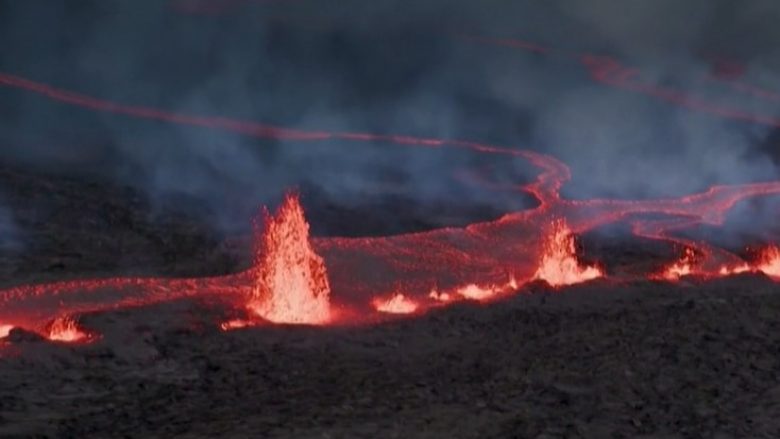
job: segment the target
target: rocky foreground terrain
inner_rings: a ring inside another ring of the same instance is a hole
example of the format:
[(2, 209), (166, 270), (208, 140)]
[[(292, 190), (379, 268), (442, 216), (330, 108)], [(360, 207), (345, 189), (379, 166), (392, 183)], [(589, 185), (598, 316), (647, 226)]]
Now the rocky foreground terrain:
[[(678, 283), (600, 281), (555, 292), (542, 285), (531, 285), (510, 299), (489, 305), (461, 304), (416, 318), (370, 327), (267, 327), (221, 332), (216, 325), (228, 311), (192, 300), (84, 316), (80, 322), (102, 334), (102, 339), (87, 345), (60, 345), (43, 341), (32, 334), (15, 331), (0, 352), (0, 438), (66, 437), (441, 438), (655, 437), (660, 438), (780, 438), (780, 286), (755, 275), (708, 282), (689, 281)], [(0, 174), (5, 205), (13, 214), (0, 259), (3, 284), (116, 274), (187, 275), (228, 273), (246, 264), (248, 256), (199, 222), (195, 214), (172, 211), (150, 213), (147, 204), (131, 190), (4, 169)], [(598, 249), (593, 258), (639, 265), (661, 260), (664, 251), (644, 243), (596, 245), (590, 237), (586, 247)], [(325, 207), (313, 206), (312, 217), (339, 218)]]

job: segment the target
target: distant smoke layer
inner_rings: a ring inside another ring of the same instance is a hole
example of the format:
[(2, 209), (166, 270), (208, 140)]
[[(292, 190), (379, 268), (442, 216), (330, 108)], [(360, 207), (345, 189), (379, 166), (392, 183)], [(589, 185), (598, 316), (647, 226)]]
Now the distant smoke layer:
[(21, 249), (22, 243), (19, 231), (13, 216), (12, 212), (7, 209), (0, 207), (0, 253), (12, 252)]
[[(588, 71), (574, 59), (476, 43), (462, 35), (521, 39), (564, 50), (608, 55), (641, 70), (642, 81), (671, 87), (715, 103), (780, 120), (780, 101), (738, 91), (728, 82), (708, 79), (714, 73), (780, 94), (780, 2), (715, 0), (451, 1), (176, 0), (155, 2), (4, 0), (0, 2), (0, 71), (120, 103), (153, 107), (192, 115), (219, 116), (306, 130), (371, 132), (475, 140), (551, 153), (571, 165), (575, 181), (564, 191), (571, 197), (639, 197), (681, 195), (715, 184), (777, 179), (779, 129), (773, 125), (741, 122), (680, 107), (643, 95), (593, 82)], [(276, 199), (287, 185), (312, 184), (344, 203), (355, 203), (375, 193), (390, 193), (423, 200), (484, 201), (484, 192), (451, 178), (454, 173), (483, 168), (491, 162), (468, 153), (421, 151), (396, 145), (257, 139), (230, 132), (112, 115), (57, 103), (27, 91), (0, 86), (0, 159), (72, 173), (97, 173), (142, 188), (161, 203), (172, 193), (183, 193), (219, 214), (226, 225), (242, 221), (256, 205)], [(492, 178), (507, 181), (529, 172), (527, 165), (497, 158)], [(511, 209), (503, 196), (490, 201)]]

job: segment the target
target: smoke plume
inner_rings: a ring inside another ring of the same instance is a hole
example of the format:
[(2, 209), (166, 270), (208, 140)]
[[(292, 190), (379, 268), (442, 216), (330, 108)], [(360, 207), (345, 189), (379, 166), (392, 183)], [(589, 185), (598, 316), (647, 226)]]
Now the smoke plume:
[[(777, 179), (780, 121), (780, 80), (780, 4), (770, 0), (617, 1), (613, 0), (528, 2), (492, 1), (476, 2), (436, 0), (419, 2), (345, 0), (334, 4), (304, 0), (177, 0), (153, 2), (86, 1), (74, 2), (0, 1), (0, 72), (110, 101), (188, 115), (235, 119), (312, 132), (356, 132), (473, 140), (551, 153), (571, 166), (574, 180), (563, 192), (569, 196), (635, 198), (684, 195), (717, 184)], [(16, 87), (0, 87), (0, 160), (69, 173), (99, 175), (144, 189), (152, 199), (164, 204), (171, 194), (183, 194), (218, 213), (223, 225), (242, 223), (257, 205), (277, 199), (286, 186), (312, 184), (339, 203), (354, 204), (378, 194), (399, 195), (415, 201), (490, 202), (502, 211), (522, 207), (523, 202), (491, 195), (452, 176), (486, 169), (493, 182), (519, 182), (531, 175), (529, 166), (455, 151), (423, 151), (394, 144), (257, 138), (233, 131), (129, 117), (77, 107)], [(607, 56), (638, 71), (637, 80), (650, 87), (668, 87), (707, 103), (763, 116), (763, 122), (746, 121), (681, 106), (655, 96), (597, 82), (575, 54)], [(542, 53), (474, 38), (528, 41), (554, 50)]]

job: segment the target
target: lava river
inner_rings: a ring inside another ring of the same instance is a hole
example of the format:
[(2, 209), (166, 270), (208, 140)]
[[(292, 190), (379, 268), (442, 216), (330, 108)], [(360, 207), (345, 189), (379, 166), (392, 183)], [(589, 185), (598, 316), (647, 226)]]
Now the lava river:
[[(494, 221), (477, 223), (461, 228), (445, 228), (426, 232), (367, 238), (312, 238), (297, 195), (289, 193), (275, 214), (267, 213), (257, 227), (255, 263), (246, 271), (222, 277), (179, 279), (153, 278), (119, 278), (84, 280), (14, 287), (0, 292), (0, 337), (14, 326), (36, 331), (52, 340), (77, 341), (91, 338), (76, 322), (80, 314), (134, 306), (142, 306), (189, 297), (222, 301), (244, 311), (247, 318), (223, 323), (225, 329), (269, 322), (308, 324), (340, 324), (376, 322), (388, 314), (416, 314), (460, 300), (492, 300), (516, 292), (524, 284), (535, 280), (546, 281), (552, 288), (605, 276), (605, 268), (585, 265), (576, 258), (574, 236), (608, 223), (628, 222), (637, 236), (670, 241), (687, 249), (680, 261), (671, 263), (664, 278), (672, 280), (680, 275), (691, 274), (712, 277), (747, 271), (762, 271), (771, 276), (779, 275), (780, 254), (775, 247), (766, 247), (760, 260), (749, 263), (732, 254), (704, 243), (674, 237), (674, 231), (700, 224), (721, 224), (726, 214), (738, 201), (751, 197), (780, 194), (780, 182), (714, 187), (705, 192), (679, 198), (633, 201), (609, 200), (564, 200), (558, 193), (570, 176), (568, 168), (555, 158), (532, 152), (456, 143), (456, 147), (468, 146), (476, 152), (511, 156), (529, 161), (541, 170), (533, 183), (502, 189), (531, 193), (538, 201), (538, 207), (505, 215)], [(659, 277), (659, 273), (646, 273), (647, 278)]]

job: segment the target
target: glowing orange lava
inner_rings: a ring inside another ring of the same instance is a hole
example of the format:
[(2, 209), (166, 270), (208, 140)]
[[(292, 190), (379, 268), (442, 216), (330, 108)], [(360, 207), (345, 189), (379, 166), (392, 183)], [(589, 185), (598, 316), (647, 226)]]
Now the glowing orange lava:
[(374, 300), (373, 304), (376, 310), (380, 312), (392, 314), (409, 314), (415, 312), (418, 308), (418, 304), (414, 301), (400, 293), (398, 293), (387, 299), (378, 299)]
[(265, 228), (262, 232), (256, 262), (256, 281), (248, 307), (253, 312), (263, 318), (276, 323), (323, 324), (330, 320), (330, 288), (324, 261), (313, 249), (309, 240), (309, 227), (297, 195), (288, 194), (274, 216), (266, 214)]
[(658, 277), (672, 281), (678, 280), (682, 276), (694, 275), (706, 278), (723, 277), (745, 273), (762, 273), (774, 279), (780, 279), (780, 248), (773, 245), (764, 248), (760, 251), (756, 260), (750, 263), (742, 261), (735, 263), (722, 265), (718, 271), (708, 271), (700, 267), (700, 263), (701, 257), (696, 254), (692, 248), (687, 247), (679, 260), (665, 269)]
[(741, 263), (734, 266), (722, 266), (718, 273), (719, 276), (728, 276), (733, 275), (755, 271), (756, 270), (746, 263)]
[(11, 325), (0, 324), (0, 339), (7, 337), (10, 333), (10, 332), (14, 327), (15, 326)]
[(227, 321), (220, 324), (220, 328), (226, 331), (234, 329), (238, 329), (247, 327), (254, 326), (254, 322), (242, 319), (233, 319), (228, 321)]
[(58, 317), (53, 321), (49, 327), (46, 335), (49, 340), (64, 342), (75, 342), (84, 341), (89, 338), (89, 335), (80, 329), (72, 318), (68, 317)]
[[(692, 248), (686, 247), (683, 252), (679, 260), (670, 265), (663, 270), (658, 277), (664, 279), (672, 281), (678, 280), (682, 277), (692, 275), (694, 272), (694, 268), (696, 264), (696, 254)], [(720, 270), (725, 274), (730, 274), (730, 271), (723, 271), (728, 269), (724, 267)]]
[(435, 288), (429, 292), (428, 297), (436, 302), (445, 303), (461, 300), (487, 301), (508, 293), (514, 292), (519, 288), (519, 284), (514, 277), (510, 277), (509, 281), (499, 284), (485, 284), (481, 285), (474, 283), (470, 283), (452, 289), (447, 291), (439, 291)]
[(434, 289), (429, 293), (428, 297), (434, 300), (435, 301), (445, 303), (449, 302), (453, 300), (453, 297), (448, 293), (444, 292), (440, 292)]
[(780, 279), (780, 248), (776, 246), (769, 246), (762, 251), (760, 255), (759, 261), (756, 265), (756, 268), (768, 276), (776, 279)]
[(533, 279), (543, 280), (555, 287), (580, 283), (604, 276), (603, 270), (595, 266), (584, 266), (577, 260), (574, 236), (569, 228), (563, 220), (555, 220), (552, 225), (551, 230), (544, 245), (544, 251)]
[(481, 286), (474, 284), (469, 284), (455, 290), (455, 293), (465, 299), (481, 301), (486, 300), (501, 292), (501, 288), (490, 286)]

